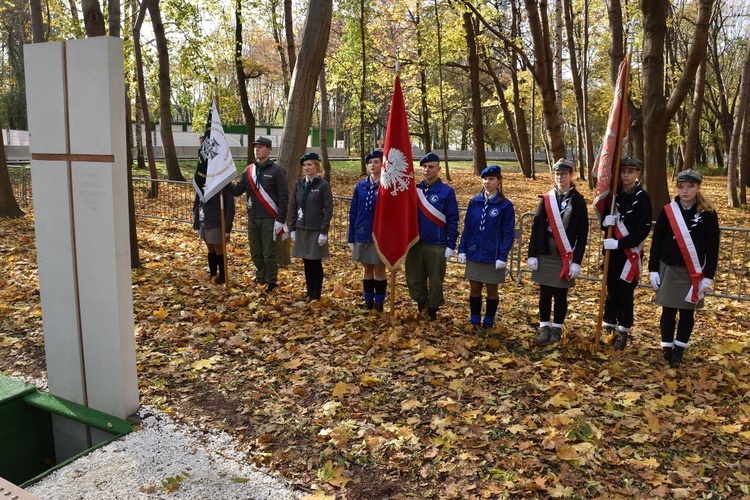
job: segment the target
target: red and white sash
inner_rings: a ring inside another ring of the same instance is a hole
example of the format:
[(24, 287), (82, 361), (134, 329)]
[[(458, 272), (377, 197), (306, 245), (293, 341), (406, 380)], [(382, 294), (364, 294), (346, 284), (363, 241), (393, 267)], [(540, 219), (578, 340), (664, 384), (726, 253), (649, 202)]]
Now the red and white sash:
[(257, 179), (256, 168), (256, 164), (252, 163), (252, 169), (248, 169), (248, 180), (251, 188), (256, 197), (264, 208), (272, 215), (274, 219), (278, 217), (278, 208), (276, 204), (262, 186)]
[(418, 205), (421, 212), (434, 223), (444, 229), (448, 228), (445, 215), (436, 208), (427, 200), (423, 190), (417, 187)]
[(568, 276), (573, 256), (573, 250), (568, 239), (558, 207), (556, 194), (554, 189), (543, 196), (544, 204), (550, 225), (556, 244), (559, 253), (562, 259), (562, 268), (559, 276), (559, 280), (569, 280)]
[[(628, 259), (625, 264), (621, 273), (620, 279), (632, 283), (640, 280), (642, 269), (641, 259), (643, 248), (643, 241), (635, 247), (625, 248), (624, 251)], [(617, 214), (617, 210), (615, 207), (615, 214), (617, 223), (614, 227), (614, 233), (617, 239), (619, 240), (629, 235), (628, 230)]]
[(702, 298), (703, 294), (698, 292), (700, 283), (704, 276), (698, 255), (693, 241), (677, 202), (674, 201), (664, 207), (665, 213), (668, 219), (689, 274), (692, 285), (685, 299), (687, 302), (696, 303)]

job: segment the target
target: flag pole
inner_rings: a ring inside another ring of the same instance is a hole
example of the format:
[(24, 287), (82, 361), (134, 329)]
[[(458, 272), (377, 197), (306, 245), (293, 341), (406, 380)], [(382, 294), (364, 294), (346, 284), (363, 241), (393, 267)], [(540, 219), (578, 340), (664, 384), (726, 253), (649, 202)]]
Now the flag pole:
[(396, 269), (395, 267), (390, 270), (390, 294), (389, 298), (390, 312), (389, 317), (391, 326), (395, 325), (395, 296), (396, 274)]
[[(616, 136), (615, 153), (613, 160), (613, 168), (611, 185), (610, 190), (612, 194), (612, 199), (609, 214), (613, 214), (616, 206), (616, 198), (619, 185), (619, 174), (620, 162), (622, 154), (622, 140), (620, 136), (620, 132), (626, 124), (622, 123), (627, 119), (628, 115), (627, 111), (629, 91), (629, 79), (631, 56), (629, 52), (626, 56), (627, 63), (624, 69), (625, 73), (624, 77), (626, 92), (623, 93), (618, 120), (618, 128)], [(607, 280), (608, 278), (611, 250), (605, 250), (604, 257), (604, 266), (600, 291), (598, 313), (594, 346), (595, 351), (599, 350), (602, 328), (604, 303), (606, 299)], [(614, 226), (607, 226), (606, 237), (608, 239), (612, 237)]]
[(222, 189), (218, 194), (220, 198), (220, 207), (221, 229), (221, 235), (223, 251), (223, 261), (225, 284), (224, 282), (226, 288), (229, 289), (228, 266), (227, 246), (226, 237), (226, 232), (225, 211), (223, 195), (224, 190)]

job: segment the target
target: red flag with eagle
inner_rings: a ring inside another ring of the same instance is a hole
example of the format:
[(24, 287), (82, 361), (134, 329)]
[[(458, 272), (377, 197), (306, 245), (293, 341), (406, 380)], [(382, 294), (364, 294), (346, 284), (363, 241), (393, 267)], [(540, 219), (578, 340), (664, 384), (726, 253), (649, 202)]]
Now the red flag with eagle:
[(620, 65), (613, 101), (608, 119), (606, 133), (592, 173), (597, 178), (596, 189), (596, 196), (593, 203), (596, 212), (600, 220), (609, 213), (612, 201), (612, 187), (613, 174), (616, 164), (622, 156), (627, 147), (629, 130), (628, 109), (628, 91), (630, 67), (630, 57), (625, 57)]
[(388, 268), (392, 270), (403, 262), (410, 247), (419, 240), (419, 233), (417, 211), (417, 196), (410, 139), (403, 95), (398, 74), (396, 77), (385, 139), (383, 165), (380, 181), (373, 227), (373, 237), (379, 255)]

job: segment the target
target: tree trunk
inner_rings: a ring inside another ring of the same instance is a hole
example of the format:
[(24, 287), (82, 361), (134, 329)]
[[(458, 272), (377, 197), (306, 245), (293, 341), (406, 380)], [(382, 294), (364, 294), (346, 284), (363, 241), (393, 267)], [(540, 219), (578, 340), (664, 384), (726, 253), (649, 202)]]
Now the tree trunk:
[(108, 0), (108, 18), (109, 36), (117, 38), (121, 38), (121, 16), (120, 14), (121, 4), (120, 0)]
[(234, 49), (235, 65), (237, 76), (240, 101), (248, 133), (248, 138), (246, 162), (248, 164), (255, 160), (253, 142), (255, 138), (255, 134), (256, 118), (249, 104), (247, 85), (247, 76), (244, 70), (244, 65), (242, 53), (243, 42), (242, 4), (242, 0), (236, 0), (235, 5), (235, 42)]
[(667, 138), (669, 123), (686, 96), (700, 63), (705, 57), (708, 29), (714, 0), (701, 0), (688, 56), (685, 62), (683, 73), (674, 86), (668, 100), (664, 94), (664, 53), (667, 15), (670, 7), (668, 0), (642, 0), (641, 7), (644, 18), (644, 42), (642, 54), (643, 68), (643, 100), (644, 162), (645, 184), (653, 203), (653, 215), (656, 216), (663, 206), (669, 202), (670, 198), (667, 182), (666, 166)]
[[(19, 217), (25, 215), (19, 206), (14, 196), (11, 184), (7, 165), (4, 141), (0, 137), (0, 217)], [(2, 115), (0, 115), (0, 132), (2, 129)]]
[[(745, 146), (748, 141), (747, 134), (741, 134), (742, 129), (746, 127), (746, 116), (748, 105), (750, 101), (750, 45), (748, 45), (743, 65), (739, 95), (735, 110), (734, 124), (729, 151), (728, 172), (727, 178), (728, 196), (728, 203), (730, 207), (738, 207), (741, 203), (737, 193), (740, 142)], [(747, 156), (742, 159), (747, 161)]]
[(296, 65), (295, 44), (295, 39), (293, 27), (292, 4), (292, 0), (284, 0), (284, 22), (286, 42), (289, 64), (289, 72), (292, 76)]
[(100, 5), (98, 0), (82, 0), (82, 7), (84, 19), (84, 24), (87, 37), (106, 36), (105, 24)]
[(322, 66), (319, 77), (320, 107), (321, 105), (320, 122), (320, 144), (322, 163), (324, 174), (324, 179), (330, 183), (331, 181), (331, 164), (329, 159), (328, 148), (327, 134), (329, 111), (329, 106), (326, 82), (325, 65)]
[[(564, 14), (568, 48), (569, 59), (576, 106), (576, 139), (579, 149), (583, 147), (584, 136), (583, 129), (586, 122), (586, 110), (580, 71), (578, 67), (577, 54), (575, 47), (573, 9), (571, 0), (564, 0)], [(584, 162), (579, 153), (579, 177), (586, 180), (586, 173), (593, 167), (593, 163)]]
[(699, 140), (700, 132), (700, 124), (704, 99), (704, 93), (706, 78), (706, 62), (704, 59), (701, 63), (697, 72), (693, 100), (693, 107), (690, 118), (684, 151), (683, 162), (684, 169), (692, 169), (695, 165), (695, 158)]
[(359, 22), (361, 41), (361, 62), (362, 66), (361, 77), (361, 82), (359, 100), (359, 133), (360, 147), (361, 169), (361, 174), (366, 175), (367, 171), (364, 159), (368, 152), (365, 143), (365, 124), (364, 122), (365, 118), (364, 105), (366, 94), (367, 69), (366, 46), (365, 0), (360, 0), (360, 15)]
[[(279, 150), (278, 163), (287, 169), (287, 183), (290, 194), (293, 193), (295, 184), (300, 174), (299, 158), (304, 154), (311, 122), (313, 106), (320, 73), (322, 70), (330, 32), (333, 6), (332, 0), (310, 0), (308, 6), (308, 14), (302, 35), (298, 58), (289, 96), (289, 106), (284, 125), (284, 134)], [(280, 264), (285, 265), (290, 263), (288, 239), (279, 258)]]
[(152, 181), (148, 196), (148, 198), (158, 198), (158, 174), (156, 168), (150, 131), (151, 121), (145, 90), (145, 81), (143, 73), (143, 65), (140, 42), (140, 30), (145, 17), (145, 13), (151, 0), (143, 0), (140, 7), (136, 21), (133, 28), (134, 52), (136, 63), (136, 67), (140, 105), (146, 130), (146, 149), (150, 173)]
[(470, 12), (465, 12), (463, 16), (465, 32), (468, 50), (468, 61), (470, 77), (470, 91), (473, 126), (473, 167), (476, 174), (479, 174), (486, 164), (483, 122), (482, 105), (480, 90), (479, 73), (479, 56), (478, 58), (475, 36), (475, 30), (473, 24), (473, 18)]
[(157, 50), (158, 59), (159, 103), (160, 131), (167, 173), (169, 180), (184, 181), (185, 179), (180, 170), (172, 131), (170, 68), (168, 46), (163, 23), (161, 17), (159, 4), (160, 0), (151, 0), (148, 4)]
[(525, 5), (528, 17), (529, 29), (533, 41), (534, 63), (532, 71), (541, 99), (541, 104), (545, 122), (546, 137), (552, 161), (565, 157), (565, 150), (561, 126), (561, 118), (558, 114), (555, 100), (554, 75), (552, 64), (553, 58), (550, 46), (549, 25), (547, 17), (547, 0), (542, 0), (537, 4), (535, 0), (525, 0)]
[(445, 168), (445, 172), (446, 180), (450, 182), (451, 180), (448, 153), (448, 145), (446, 127), (445, 107), (443, 93), (443, 71), (442, 48), (442, 32), (440, 14), (440, 10), (438, 6), (438, 2), (435, 2), (435, 13), (437, 33), (438, 69), (439, 82), (438, 83), (441, 118), (441, 132), (442, 146), (444, 154), (443, 161)]
[(44, 23), (42, 9), (41, 0), (30, 0), (30, 13), (32, 37), (32, 43), (43, 43), (45, 40)]
[[(563, 117), (562, 100), (562, 95), (563, 79), (562, 75), (563, 71), (562, 67), (563, 63), (563, 0), (555, 0), (555, 15), (554, 38), (555, 43), (554, 64), (555, 98), (558, 116)], [(568, 53), (573, 55), (574, 45), (568, 45)]]

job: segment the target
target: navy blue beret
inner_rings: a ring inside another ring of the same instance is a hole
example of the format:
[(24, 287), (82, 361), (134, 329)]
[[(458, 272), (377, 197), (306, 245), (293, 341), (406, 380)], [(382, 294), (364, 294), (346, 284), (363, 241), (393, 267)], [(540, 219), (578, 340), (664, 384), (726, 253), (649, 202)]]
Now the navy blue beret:
[(304, 155), (300, 158), (300, 165), (302, 165), (305, 161), (310, 160), (319, 161), (320, 163), (321, 159), (320, 157), (317, 153), (313, 152), (309, 152)]
[(501, 175), (501, 168), (497, 165), (490, 165), (483, 169), (480, 175), (483, 178), (489, 176), (494, 176), (499, 178)]
[(370, 160), (374, 158), (378, 158), (382, 159), (383, 157), (383, 151), (381, 150), (375, 150), (370, 153), (368, 153), (365, 157), (365, 163), (369, 163)]
[(433, 152), (429, 152), (421, 158), (419, 162), (420, 166), (428, 162), (440, 162), (440, 157), (436, 154)]

